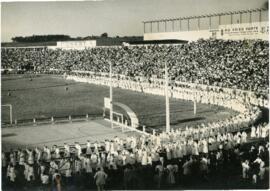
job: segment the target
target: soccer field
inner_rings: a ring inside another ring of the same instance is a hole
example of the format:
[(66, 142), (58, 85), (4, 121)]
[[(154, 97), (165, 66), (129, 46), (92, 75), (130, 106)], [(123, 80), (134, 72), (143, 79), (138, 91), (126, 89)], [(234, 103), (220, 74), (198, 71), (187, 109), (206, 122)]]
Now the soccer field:
[[(18, 75), (10, 76), (2, 75), (2, 104), (12, 104), (13, 110), (13, 119), (22, 120), (31, 120), (34, 118), (38, 119), (54, 117), (63, 117), (79, 115), (102, 116), (104, 103), (104, 97), (109, 97), (109, 87), (76, 82), (64, 79), (60, 76), (46, 75), (42, 75), (34, 77), (30, 81), (30, 77), (26, 75)], [(121, 102), (129, 106), (138, 115), (140, 125), (145, 125), (149, 127), (161, 129), (165, 127), (165, 98), (161, 96), (152, 95), (115, 88), (113, 90), (113, 99), (117, 102)], [(171, 117), (171, 123), (174, 128), (215, 120), (221, 120), (237, 113), (233, 111), (220, 107), (203, 104), (197, 104), (197, 115), (193, 116), (193, 103), (189, 101), (170, 99)], [(8, 122), (8, 114), (7, 109), (2, 109), (2, 122)]]

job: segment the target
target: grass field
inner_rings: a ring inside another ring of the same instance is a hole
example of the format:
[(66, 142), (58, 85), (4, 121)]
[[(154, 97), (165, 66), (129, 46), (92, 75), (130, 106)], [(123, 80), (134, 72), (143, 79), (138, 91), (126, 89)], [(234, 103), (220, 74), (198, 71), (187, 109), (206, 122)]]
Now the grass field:
[[(109, 97), (109, 88), (105, 86), (101, 86), (65, 80), (58, 76), (51, 76), (43, 75), (35, 77), (31, 81), (28, 75), (18, 75), (8, 76), (2, 75), (2, 104), (12, 104), (13, 108), (13, 118), (19, 120), (30, 120), (34, 118), (49, 118), (52, 116), (61, 117), (71, 115), (83, 115), (87, 114), (92, 115), (102, 116), (103, 111), (104, 97)], [(121, 102), (129, 106), (138, 115), (140, 124), (155, 128), (164, 128), (165, 124), (165, 101), (164, 97), (140, 93), (116, 88), (113, 89), (114, 101)], [(193, 116), (193, 103), (182, 100), (170, 99), (171, 115), (171, 123), (173, 127), (182, 127), (186, 125), (191, 125), (204, 122), (223, 119), (236, 114), (234, 111), (220, 107), (203, 104), (197, 104), (197, 115)], [(8, 120), (7, 109), (2, 108), (2, 121), (5, 122)], [(66, 91), (66, 86), (69, 89)]]

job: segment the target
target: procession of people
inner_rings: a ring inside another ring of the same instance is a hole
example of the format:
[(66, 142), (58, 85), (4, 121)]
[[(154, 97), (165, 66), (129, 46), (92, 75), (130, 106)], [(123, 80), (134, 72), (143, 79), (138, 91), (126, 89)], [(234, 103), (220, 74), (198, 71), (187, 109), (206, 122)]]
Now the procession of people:
[[(64, 144), (64, 147), (55, 145), (51, 148), (45, 146), (43, 148), (11, 150), (10, 152), (2, 152), (2, 164), (3, 182), (5, 186), (23, 185), (28, 187), (40, 185), (44, 187), (60, 185), (71, 186), (69, 185), (84, 186), (87, 188), (93, 188), (95, 182), (99, 190), (103, 189), (104, 185), (109, 189), (113, 188), (138, 189), (158, 189), (172, 186), (188, 184), (188, 179), (191, 175), (196, 177), (199, 181), (206, 181), (209, 174), (222, 170), (224, 165), (238, 169), (237, 175), (242, 173), (242, 179), (249, 180), (253, 184), (262, 181), (266, 178), (266, 169), (269, 165), (269, 143), (268, 139), (269, 133), (269, 124), (264, 124), (257, 127), (252, 127), (256, 133), (246, 131), (230, 132), (230, 131), (222, 133), (218, 130), (213, 133), (203, 130), (187, 128), (184, 131), (176, 130), (169, 133), (153, 134), (149, 136), (130, 136), (124, 139), (116, 137), (112, 140), (106, 140), (103, 142), (87, 142), (86, 147), (82, 147), (78, 142), (73, 145)], [(260, 140), (260, 142), (253, 144), (248, 149), (244, 146), (251, 140)], [(139, 185), (142, 187), (135, 187)]]
[(234, 41), (209, 39), (178, 45), (157, 45), (118, 47), (107, 47), (79, 50), (68, 50), (40, 48), (33, 49), (23, 48), (1, 49), (2, 57), (2, 67), (5, 72), (14, 71), (27, 73), (62, 74), (68, 80), (73, 80), (101, 85), (110, 85), (109, 72), (109, 64), (113, 64), (113, 86), (120, 88), (157, 95), (164, 95), (164, 63), (168, 63), (168, 70), (170, 78), (170, 97), (180, 99), (226, 107), (236, 111), (236, 115), (222, 121), (218, 120), (181, 129), (173, 129), (169, 132), (152, 132), (148, 135), (134, 135), (123, 138), (116, 137), (112, 140), (97, 141), (82, 143), (55, 145), (51, 148), (45, 145), (41, 148), (23, 148), (2, 152), (2, 183), (4, 188), (25, 189), (38, 188), (42, 190), (50, 189), (59, 191), (63, 188), (72, 187), (78, 189), (159, 189), (192, 188), (200, 183), (210, 186), (214, 185), (218, 186), (217, 182), (227, 177), (231, 178), (226, 184), (228, 189), (234, 188), (240, 181), (236, 177), (241, 178), (240, 182), (248, 185), (248, 188), (264, 188), (269, 172), (269, 125), (267, 120), (260, 124), (262, 113), (261, 108), (268, 108), (268, 97), (269, 83), (268, 79), (269, 45), (268, 41), (252, 40)]

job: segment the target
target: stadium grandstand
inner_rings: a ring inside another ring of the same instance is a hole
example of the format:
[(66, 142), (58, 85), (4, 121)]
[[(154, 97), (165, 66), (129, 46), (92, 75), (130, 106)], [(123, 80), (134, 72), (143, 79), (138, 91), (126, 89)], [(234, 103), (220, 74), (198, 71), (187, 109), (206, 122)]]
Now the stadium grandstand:
[[(56, 47), (45, 46), (35, 47), (1, 47), (2, 103), (7, 112), (2, 112), (2, 185), (5, 190), (16, 190), (47, 189), (56, 185), (66, 190), (86, 190), (98, 188), (102, 190), (104, 185), (107, 190), (200, 189), (265, 189), (269, 188), (269, 51), (267, 10), (263, 9), (241, 11), (158, 20), (144, 21), (144, 41), (126, 42), (119, 46), (96, 46), (96, 41), (74, 41), (58, 42)], [(39, 95), (37, 103), (45, 105), (34, 114), (32, 108), (28, 109), (27, 105), (34, 101), (27, 95)], [(163, 114), (156, 113), (160, 110), (147, 102), (156, 98), (158, 103), (164, 100)], [(61, 101), (66, 100), (68, 105), (72, 96), (72, 110), (68, 110)], [(92, 115), (83, 107), (91, 101)], [(65, 113), (65, 119), (55, 116), (51, 113)], [(180, 113), (189, 113), (184, 120), (179, 119)], [(98, 130), (89, 131), (87, 126), (96, 126)], [(73, 118), (76, 114), (81, 116), (77, 123)], [(178, 111), (174, 110), (174, 104), (179, 103)], [(80, 100), (80, 94), (85, 94), (84, 101)], [(71, 128), (80, 125), (78, 131)], [(205, 117), (210, 111), (212, 118)], [(222, 113), (231, 113), (222, 118)], [(101, 97), (102, 102), (95, 103)], [(203, 122), (197, 118), (206, 118)], [(67, 137), (59, 137), (67, 133)], [(43, 140), (46, 132), (48, 137)], [(127, 94), (124, 99), (121, 94)], [(97, 119), (102, 122), (94, 123)], [(58, 101), (46, 102), (54, 99)], [(75, 142), (70, 144), (69, 139)], [(137, 96), (142, 96), (140, 101)]]
[(197, 40), (201, 38), (213, 38), (231, 40), (256, 39), (268, 40), (269, 29), (268, 14), (268, 9), (252, 9), (248, 10), (219, 13), (195, 16), (184, 17), (167, 19), (146, 21), (143, 22), (144, 34), (144, 40), (184, 40), (193, 41)]

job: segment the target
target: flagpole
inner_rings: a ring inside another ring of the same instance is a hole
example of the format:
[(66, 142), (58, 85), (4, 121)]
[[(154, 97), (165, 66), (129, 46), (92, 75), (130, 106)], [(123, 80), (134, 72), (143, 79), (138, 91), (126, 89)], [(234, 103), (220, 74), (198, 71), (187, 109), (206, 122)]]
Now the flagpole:
[(113, 128), (113, 96), (112, 81), (112, 63), (110, 62), (109, 61), (110, 65), (110, 75), (109, 73), (110, 77), (110, 116), (111, 128)]
[(169, 102), (168, 87), (168, 75), (167, 64), (165, 61), (165, 91), (166, 107), (166, 132), (170, 132), (170, 109)]

